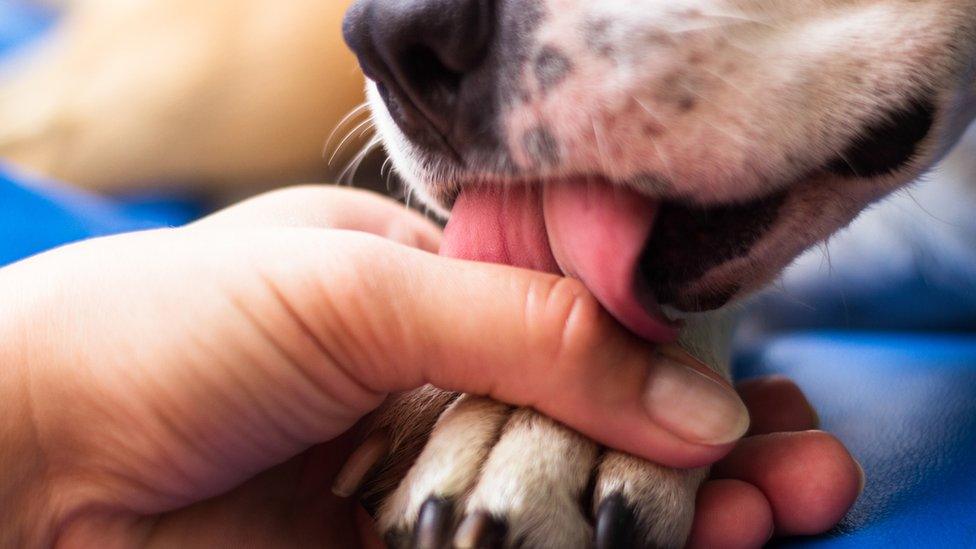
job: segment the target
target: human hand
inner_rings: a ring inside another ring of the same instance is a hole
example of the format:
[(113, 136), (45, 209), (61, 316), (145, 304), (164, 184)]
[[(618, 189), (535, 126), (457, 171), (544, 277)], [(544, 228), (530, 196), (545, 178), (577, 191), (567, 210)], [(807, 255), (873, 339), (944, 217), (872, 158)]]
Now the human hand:
[[(341, 436), (393, 392), (433, 383), (443, 388), (488, 395), (515, 404), (533, 406), (604, 443), (665, 463), (693, 465), (715, 460), (727, 452), (741, 422), (717, 419), (691, 426), (657, 421), (666, 411), (645, 408), (640, 382), (660, 366), (653, 351), (612, 323), (578, 283), (539, 273), (445, 259), (376, 237), (331, 227), (370, 232), (430, 251), (437, 248), (438, 232), (422, 219), (372, 195), (331, 188), (305, 188), (264, 195), (186, 228), (111, 237), (63, 248), (0, 271), (2, 360), (0, 454), (9, 482), (0, 489), (0, 507), (6, 509), (0, 542), (130, 545), (143, 544), (352, 544), (364, 541), (354, 505), (331, 496), (329, 486), (354, 434)], [(730, 388), (710, 388), (703, 406), (727, 414), (738, 409)], [(689, 432), (709, 435), (714, 443), (688, 439)], [(492, 326), (498, 337), (484, 338), (483, 326)], [(472, 301), (480, 304), (477, 318), (469, 314)]]
[(710, 479), (699, 490), (693, 527), (689, 543), (690, 548), (746, 548), (763, 546), (771, 537), (798, 536), (820, 534), (830, 529), (846, 514), (864, 488), (864, 471), (841, 443), (830, 434), (817, 430), (819, 421), (816, 413), (798, 387), (786, 378), (774, 376), (743, 381), (737, 387), (751, 414), (752, 424), (749, 434), (722, 460), (713, 466)]

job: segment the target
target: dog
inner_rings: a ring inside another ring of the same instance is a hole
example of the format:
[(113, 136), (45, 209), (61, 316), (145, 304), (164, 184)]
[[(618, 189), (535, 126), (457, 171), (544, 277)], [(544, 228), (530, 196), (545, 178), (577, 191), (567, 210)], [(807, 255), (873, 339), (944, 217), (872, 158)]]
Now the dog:
[[(357, 0), (345, 17), (344, 34), (365, 72), (374, 120), (395, 168), (417, 196), (437, 212), (455, 211), (447, 229), (457, 256), (506, 261), (506, 253), (478, 251), (484, 241), (532, 248), (517, 236), (541, 229), (559, 269), (580, 278), (622, 324), (651, 341), (667, 341), (675, 318), (682, 319), (681, 346), (723, 375), (729, 376), (730, 308), (769, 283), (800, 254), (843, 228), (870, 205), (917, 179), (952, 149), (976, 112), (976, 0), (677, 0), (606, 0)], [(601, 452), (594, 443), (527, 409), (514, 409), (485, 399), (427, 390), (397, 400), (376, 421), (375, 432), (352, 458), (354, 487), (368, 466), (378, 462), (364, 490), (378, 506), (378, 523), (392, 546), (477, 547), (487, 544), (532, 547), (682, 546), (690, 530), (696, 491), (708, 471), (670, 469), (612, 451)]]

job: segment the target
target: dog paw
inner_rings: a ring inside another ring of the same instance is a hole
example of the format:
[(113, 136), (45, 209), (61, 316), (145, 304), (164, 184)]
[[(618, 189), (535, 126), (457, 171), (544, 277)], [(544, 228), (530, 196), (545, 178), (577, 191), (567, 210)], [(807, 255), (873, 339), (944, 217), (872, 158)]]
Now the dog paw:
[(696, 491), (705, 474), (703, 470), (683, 471), (666, 468), (617, 452), (602, 451), (594, 442), (528, 409), (517, 409), (482, 398), (463, 396), (454, 401), (438, 419), (429, 440), (399, 485), (383, 499), (377, 514), (378, 525), (390, 546), (438, 549), (445, 547), (473, 548), (488, 547), (682, 547), (690, 529)]

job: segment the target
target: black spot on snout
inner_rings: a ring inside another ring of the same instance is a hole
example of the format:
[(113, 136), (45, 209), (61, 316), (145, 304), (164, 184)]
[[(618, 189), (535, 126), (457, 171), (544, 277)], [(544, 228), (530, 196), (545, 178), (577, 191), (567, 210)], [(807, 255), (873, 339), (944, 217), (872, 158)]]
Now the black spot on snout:
[(541, 90), (545, 92), (562, 82), (573, 71), (573, 64), (561, 51), (554, 47), (545, 45), (536, 57), (535, 62), (535, 73), (537, 81)]
[(866, 178), (882, 176), (896, 171), (907, 165), (917, 152), (919, 144), (927, 137), (933, 126), (937, 109), (932, 99), (914, 100), (903, 109), (893, 112), (865, 129), (863, 133), (850, 144), (840, 157), (828, 164), (827, 170), (841, 176)]
[(602, 57), (612, 57), (616, 52), (616, 47), (613, 42), (611, 31), (613, 24), (612, 20), (608, 18), (590, 18), (585, 21), (582, 26), (581, 31), (589, 48)]
[(560, 161), (561, 156), (558, 142), (549, 130), (540, 126), (526, 132), (523, 136), (522, 143), (526, 153), (539, 167), (551, 167), (557, 165)]

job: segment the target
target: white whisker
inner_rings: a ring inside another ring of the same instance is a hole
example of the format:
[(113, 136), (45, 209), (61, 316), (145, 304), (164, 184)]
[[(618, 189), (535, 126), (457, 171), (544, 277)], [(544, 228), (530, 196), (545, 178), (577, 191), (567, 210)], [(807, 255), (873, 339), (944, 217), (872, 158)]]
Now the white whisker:
[(331, 166), (335, 159), (349, 141), (356, 133), (364, 128), (372, 125), (373, 121), (371, 117), (356, 126), (342, 139), (334, 150), (327, 163), (328, 166)]
[(610, 169), (607, 164), (608, 157), (605, 153), (600, 133), (595, 119), (591, 119), (591, 125), (593, 129), (599, 157), (601, 169), (606, 177), (612, 179), (612, 174)]
[(323, 148), (323, 157), (327, 155), (331, 144), (333, 140), (341, 129), (348, 123), (356, 117), (361, 115), (367, 111), (369, 106), (367, 102), (363, 102), (355, 107), (341, 119), (330, 133)]
[(381, 145), (381, 138), (376, 136), (366, 143), (358, 153), (354, 156), (343, 170), (338, 177), (338, 184), (352, 185), (356, 174), (362, 163), (369, 154)]
[[(384, 174), (389, 175), (392, 171), (392, 157), (387, 157), (382, 164), (380, 170), (380, 176), (384, 178)], [(389, 172), (386, 171), (389, 170)]]

